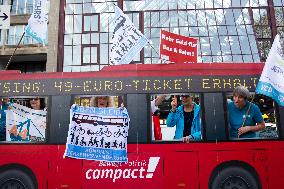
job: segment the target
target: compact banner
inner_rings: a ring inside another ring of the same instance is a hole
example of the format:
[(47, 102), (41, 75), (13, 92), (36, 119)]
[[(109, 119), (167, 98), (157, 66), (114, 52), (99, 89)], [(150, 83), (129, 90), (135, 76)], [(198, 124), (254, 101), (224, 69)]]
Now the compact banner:
[(101, 161), (114, 162), (127, 162), (127, 141), (129, 125), (129, 117), (126, 108), (108, 108), (86, 107), (76, 105), (72, 105), (70, 112), (70, 121), (67, 141), (66, 146), (66, 150), (64, 156), (80, 159), (84, 159)]

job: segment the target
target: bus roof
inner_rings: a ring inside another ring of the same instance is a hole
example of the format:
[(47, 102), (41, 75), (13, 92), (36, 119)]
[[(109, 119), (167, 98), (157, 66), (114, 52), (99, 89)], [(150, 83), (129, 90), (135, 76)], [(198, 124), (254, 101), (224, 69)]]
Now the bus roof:
[(196, 64), (131, 64), (125, 65), (105, 66), (102, 70), (98, 71), (86, 72), (54, 72), (22, 73), (21, 75), (20, 71), (13, 70), (5, 71), (0, 71), (0, 80), (11, 80), (34, 79), (63, 78), (77, 78), (100, 77), (124, 77), (147, 76), (172, 76), (207, 75), (249, 75), (259, 75), (262, 71), (264, 64), (262, 63), (198, 63)]
[(19, 74), (22, 72), (19, 70), (0, 70), (0, 76), (6, 75), (10, 74), (8, 75), (13, 74)]

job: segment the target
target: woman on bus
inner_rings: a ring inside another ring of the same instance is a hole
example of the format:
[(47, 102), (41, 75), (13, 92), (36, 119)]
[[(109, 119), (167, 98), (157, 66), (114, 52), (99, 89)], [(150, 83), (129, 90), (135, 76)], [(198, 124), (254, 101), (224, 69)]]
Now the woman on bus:
[(96, 97), (92, 97), (90, 101), (90, 106), (93, 107), (97, 107), (101, 108), (106, 107), (113, 107), (112, 102), (112, 98), (109, 96), (94, 96)]
[(233, 101), (228, 102), (229, 121), (230, 125), (230, 137), (233, 138), (252, 138), (256, 137), (256, 132), (259, 131), (263, 130), (265, 128), (265, 124), (263, 119), (262, 114), (258, 106), (247, 100), (250, 95), (250, 93), (248, 89), (243, 86), (239, 86), (233, 90)]
[(2, 98), (0, 102), (0, 141), (6, 141), (6, 112), (4, 111), (8, 110), (9, 104), (9, 98)]
[(35, 110), (44, 110), (45, 108), (45, 99), (43, 98), (36, 97), (34, 98), (30, 98), (29, 101), (28, 107)]
[(172, 100), (171, 104), (172, 108), (167, 118), (167, 126), (170, 127), (176, 126), (175, 134), (174, 139), (182, 139), (184, 143), (185, 142), (193, 141), (197, 141), (201, 140), (201, 125), (200, 110), (200, 106), (193, 102), (192, 97), (193, 96), (187, 95), (181, 95), (182, 103), (182, 105), (177, 108), (177, 99), (175, 95), (172, 99)]

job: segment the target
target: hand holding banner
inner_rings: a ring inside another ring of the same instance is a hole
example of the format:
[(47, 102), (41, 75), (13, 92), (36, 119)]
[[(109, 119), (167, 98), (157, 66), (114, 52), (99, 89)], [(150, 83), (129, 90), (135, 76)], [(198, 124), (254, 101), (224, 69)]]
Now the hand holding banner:
[(115, 162), (127, 162), (127, 142), (129, 123), (129, 119), (127, 111), (125, 108), (105, 108), (85, 107), (81, 106), (73, 105), (70, 111), (70, 122), (68, 136), (66, 146), (65, 156), (71, 157), (79, 159), (85, 159), (102, 161)]

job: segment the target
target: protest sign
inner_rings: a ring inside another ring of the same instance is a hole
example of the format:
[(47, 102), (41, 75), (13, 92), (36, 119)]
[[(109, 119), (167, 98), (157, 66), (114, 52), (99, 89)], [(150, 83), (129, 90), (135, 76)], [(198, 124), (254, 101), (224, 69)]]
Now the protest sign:
[(6, 141), (21, 141), (40, 142), (44, 142), (45, 140), (46, 122), (46, 114), (47, 114), (46, 110), (35, 110), (22, 105), (16, 103), (12, 103), (6, 111), (6, 137), (7, 137)]
[(129, 124), (129, 117), (126, 108), (108, 108), (86, 107), (76, 105), (72, 105), (70, 112), (70, 122), (68, 135), (66, 147), (65, 156), (81, 159), (115, 162), (127, 162), (127, 140)]
[(180, 63), (197, 63), (197, 39), (180, 35), (176, 34), (163, 30), (161, 30), (160, 43), (160, 53), (161, 59), (165, 60), (169, 62)]

